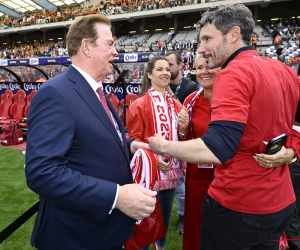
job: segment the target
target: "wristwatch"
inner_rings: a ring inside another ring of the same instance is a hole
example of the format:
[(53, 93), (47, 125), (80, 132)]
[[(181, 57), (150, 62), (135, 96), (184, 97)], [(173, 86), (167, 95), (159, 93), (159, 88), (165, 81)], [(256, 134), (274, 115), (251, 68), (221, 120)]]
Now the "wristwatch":
[(172, 98), (177, 99), (179, 98), (174, 94), (172, 97)]

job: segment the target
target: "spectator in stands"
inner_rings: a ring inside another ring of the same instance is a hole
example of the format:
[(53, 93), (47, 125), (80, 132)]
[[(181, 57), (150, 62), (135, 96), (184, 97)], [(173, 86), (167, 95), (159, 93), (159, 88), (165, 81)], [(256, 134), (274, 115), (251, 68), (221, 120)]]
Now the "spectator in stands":
[(153, 50), (152, 41), (149, 46), (149, 51), (152, 52), (153, 52)]
[(277, 34), (273, 41), (273, 43), (275, 47), (275, 49), (277, 49), (281, 43), (281, 38), (279, 34)]
[(121, 53), (125, 53), (125, 45), (124, 47), (120, 47), (118, 52)]
[(257, 48), (257, 44), (258, 40), (257, 34), (253, 34), (252, 39), (252, 45), (256, 51)]
[[(208, 11), (204, 13), (200, 22), (199, 47), (198, 52), (203, 53), (210, 69), (222, 67), (214, 86), (211, 120), (208, 130), (201, 138), (184, 142), (175, 142), (167, 141), (159, 135), (149, 138), (150, 148), (156, 153), (169, 156), (196, 163), (204, 163), (223, 164), (214, 171), (215, 180), (210, 186), (203, 203), (202, 216), (201, 250), (230, 249), (237, 249), (278, 250), (278, 241), (282, 231), (286, 228), (293, 214), (295, 207), (295, 198), (287, 165), (280, 162), (276, 164), (271, 163), (272, 155), (263, 154), (267, 149), (262, 141), (267, 141), (283, 133), (290, 133), (296, 108), (300, 95), (300, 79), (294, 71), (277, 60), (266, 59), (259, 57), (250, 44), (254, 26), (251, 11), (245, 6), (241, 4), (221, 6), (214, 11)], [(293, 154), (291, 149), (286, 151)], [(268, 240), (271, 234), (272, 241)]]
[[(180, 109), (180, 106), (177, 100), (173, 99), (166, 90), (171, 76), (169, 64), (168, 60), (164, 57), (156, 56), (148, 61), (142, 83), (142, 86), (140, 94), (141, 97), (134, 101), (130, 106), (128, 120), (128, 135), (136, 141), (148, 143), (148, 138), (156, 133), (163, 134), (170, 140), (178, 141), (177, 130), (177, 123), (176, 118)], [(162, 156), (158, 156), (158, 162), (157, 167), (160, 175), (155, 184), (156, 190), (159, 191), (158, 196), (159, 202), (163, 213), (166, 230), (168, 230), (171, 215), (175, 189), (179, 184), (178, 178), (183, 177), (184, 175), (184, 163), (173, 158), (163, 158)], [(166, 236), (156, 241), (156, 250), (164, 250)], [(159, 119), (163, 115), (168, 120), (164, 120)], [(142, 249), (145, 250), (150, 248), (148, 246)], [(166, 107), (162, 109), (157, 107)]]
[(276, 53), (278, 57), (279, 59), (281, 55), (282, 55), (283, 47), (282, 45), (279, 45), (276, 51)]
[(184, 51), (184, 49), (185, 51), (187, 47), (186, 42), (184, 39), (181, 44), (180, 52)]
[(281, 31), (284, 29), (284, 24), (283, 26), (282, 20), (280, 20), (277, 26), (277, 28), (280, 32)]
[(158, 48), (158, 51), (162, 50), (162, 42), (159, 40), (157, 44)]
[(195, 56), (197, 50), (198, 44), (197, 40), (195, 39), (193, 39), (193, 52)]
[[(182, 104), (187, 96), (193, 92), (199, 90), (199, 85), (196, 83), (182, 76), (182, 70), (183, 64), (181, 55), (175, 51), (169, 51), (165, 56), (168, 60), (170, 64), (170, 68), (171, 74), (170, 82), (166, 90), (168, 91), (169, 95), (178, 100)], [(185, 190), (184, 179), (183, 177), (179, 179), (181, 183), (179, 187), (176, 188), (175, 192), (175, 196), (177, 200), (177, 211), (179, 216), (178, 219), (177, 232), (180, 234), (184, 233), (184, 216)]]
[(189, 39), (186, 45), (188, 46), (186, 46), (188, 50), (191, 50), (192, 48), (192, 43)]
[(296, 18), (294, 18), (291, 24), (291, 26), (295, 28), (296, 27), (298, 26), (298, 23)]
[(178, 52), (180, 52), (180, 50), (181, 46), (179, 41), (177, 39), (175, 42), (174, 50)]
[(189, 52), (187, 61), (188, 67), (191, 71), (193, 67), (194, 69), (194, 58), (192, 53), (190, 53)]
[(287, 19), (284, 24), (284, 28), (287, 28), (287, 30), (290, 26), (289, 21)]
[(68, 52), (72, 60), (72, 65), (65, 72), (43, 84), (32, 101), (28, 118), (28, 131), (25, 172), (28, 186), (40, 195), (40, 205), (32, 237), (32, 243), (39, 249), (99, 249), (122, 250), (122, 244), (130, 238), (136, 220), (142, 219), (149, 216), (154, 210), (156, 192), (147, 189), (138, 184), (132, 184), (132, 176), (129, 166), (130, 154), (141, 147), (148, 149), (147, 144), (126, 139), (123, 127), (113, 107), (103, 94), (102, 85), (99, 81), (112, 72), (111, 62), (117, 54), (111, 32), (110, 20), (105, 16), (99, 14), (84, 16), (76, 19), (69, 29), (67, 36)]
[(46, 80), (45, 75), (44, 77), (41, 73), (36, 81), (37, 82), (45, 82)]

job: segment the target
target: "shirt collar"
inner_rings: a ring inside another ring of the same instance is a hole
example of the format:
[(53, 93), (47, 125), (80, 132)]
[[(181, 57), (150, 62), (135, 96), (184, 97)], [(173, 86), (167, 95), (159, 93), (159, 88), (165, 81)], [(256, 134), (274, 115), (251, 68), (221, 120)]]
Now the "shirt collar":
[(89, 84), (94, 91), (95, 93), (99, 87), (103, 89), (103, 86), (101, 82), (98, 82), (96, 81), (89, 75), (84, 71), (78, 67), (73, 64), (72, 65), (75, 69), (79, 71), (79, 72), (85, 79)]
[(235, 51), (226, 61), (222, 67), (223, 70), (227, 65), (228, 65), (231, 60), (232, 60), (241, 52), (249, 50), (253, 50), (255, 49), (251, 46), (246, 46), (244, 47), (243, 47)]

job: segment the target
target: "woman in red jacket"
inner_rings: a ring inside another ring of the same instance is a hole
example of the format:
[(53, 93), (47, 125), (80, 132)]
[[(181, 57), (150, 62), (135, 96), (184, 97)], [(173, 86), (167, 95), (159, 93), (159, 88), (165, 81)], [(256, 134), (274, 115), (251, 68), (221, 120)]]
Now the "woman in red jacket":
[[(178, 140), (178, 128), (177, 117), (180, 110), (180, 106), (179, 102), (171, 97), (166, 90), (170, 80), (171, 75), (168, 60), (164, 57), (156, 56), (147, 63), (141, 89), (140, 97), (131, 104), (129, 109), (128, 124), (128, 136), (136, 141), (140, 141), (148, 143), (148, 138), (156, 134), (162, 134), (166, 139), (176, 141)], [(167, 231), (172, 211), (172, 207), (175, 191), (175, 187), (179, 186), (178, 178), (182, 177), (185, 175), (183, 162), (174, 158), (158, 156), (158, 162), (157, 166), (158, 172), (154, 186), (154, 190), (159, 191), (158, 196), (160, 206), (163, 214), (165, 226)], [(156, 240), (156, 250), (164, 250), (164, 246), (166, 237)], [(149, 249), (147, 246), (144, 250)]]

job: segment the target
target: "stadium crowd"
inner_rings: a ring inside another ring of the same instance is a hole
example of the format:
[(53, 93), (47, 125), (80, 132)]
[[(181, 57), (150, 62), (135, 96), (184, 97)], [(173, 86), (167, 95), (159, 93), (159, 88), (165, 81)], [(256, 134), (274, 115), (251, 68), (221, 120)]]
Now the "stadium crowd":
[[(21, 14), (17, 17), (6, 15), (0, 17), (0, 29), (11, 28), (44, 23), (49, 23), (73, 20), (78, 16), (100, 13), (107, 15), (113, 15), (127, 12), (142, 11), (167, 7), (173, 7), (202, 2), (198, 0), (137, 0), (133, 1), (127, 0), (112, 0), (110, 1), (102, 1), (97, 5), (84, 8), (83, 5), (62, 7), (56, 11), (43, 9), (39, 12), (25, 13)], [(180, 51), (185, 65), (184, 69), (184, 76), (194, 69), (193, 60), (198, 45), (196, 39), (191, 40), (176, 40), (174, 32), (169, 40), (160, 40), (150, 43), (147, 42), (151, 35), (138, 43), (132, 43), (132, 36), (125, 37), (123, 40), (118, 40), (118, 53), (139, 52), (147, 51), (154, 52), (158, 52), (159, 55), (163, 55), (169, 51)], [(39, 41), (7, 44), (3, 44), (0, 48), (0, 59), (13, 59), (47, 57), (68, 56), (67, 49), (67, 45), (65, 41), (61, 40), (57, 42), (50, 41), (48, 42)], [(273, 44), (275, 47), (278, 59), (287, 64), (292, 65), (299, 61), (299, 56), (286, 60), (284, 51), (288, 49), (290, 42), (296, 42), (299, 49), (300, 29), (297, 17), (283, 22), (280, 18), (277, 22), (271, 22), (269, 26), (264, 26), (261, 34), (255, 33), (254, 35), (259, 41), (259, 36), (268, 36), (273, 38)], [(132, 46), (132, 50), (126, 50), (125, 46)], [(265, 56), (271, 56), (265, 53)], [(256, 44), (252, 43), (253, 47)]]
[(75, 6), (61, 7), (57, 10), (51, 10), (43, 9), (39, 11), (31, 12), (21, 14), (17, 17), (6, 15), (0, 17), (0, 29), (4, 29), (13, 28), (32, 25), (68, 21), (73, 21), (77, 16), (81, 16), (99, 13), (106, 15), (111, 15), (135, 12), (140, 11), (152, 10), (157, 9), (169, 7), (174, 7), (192, 4), (202, 2), (199, 0), (132, 0), (134, 1), (126, 0), (112, 0), (110, 1), (100, 1), (100, 3), (94, 6), (85, 7), (82, 5)]

